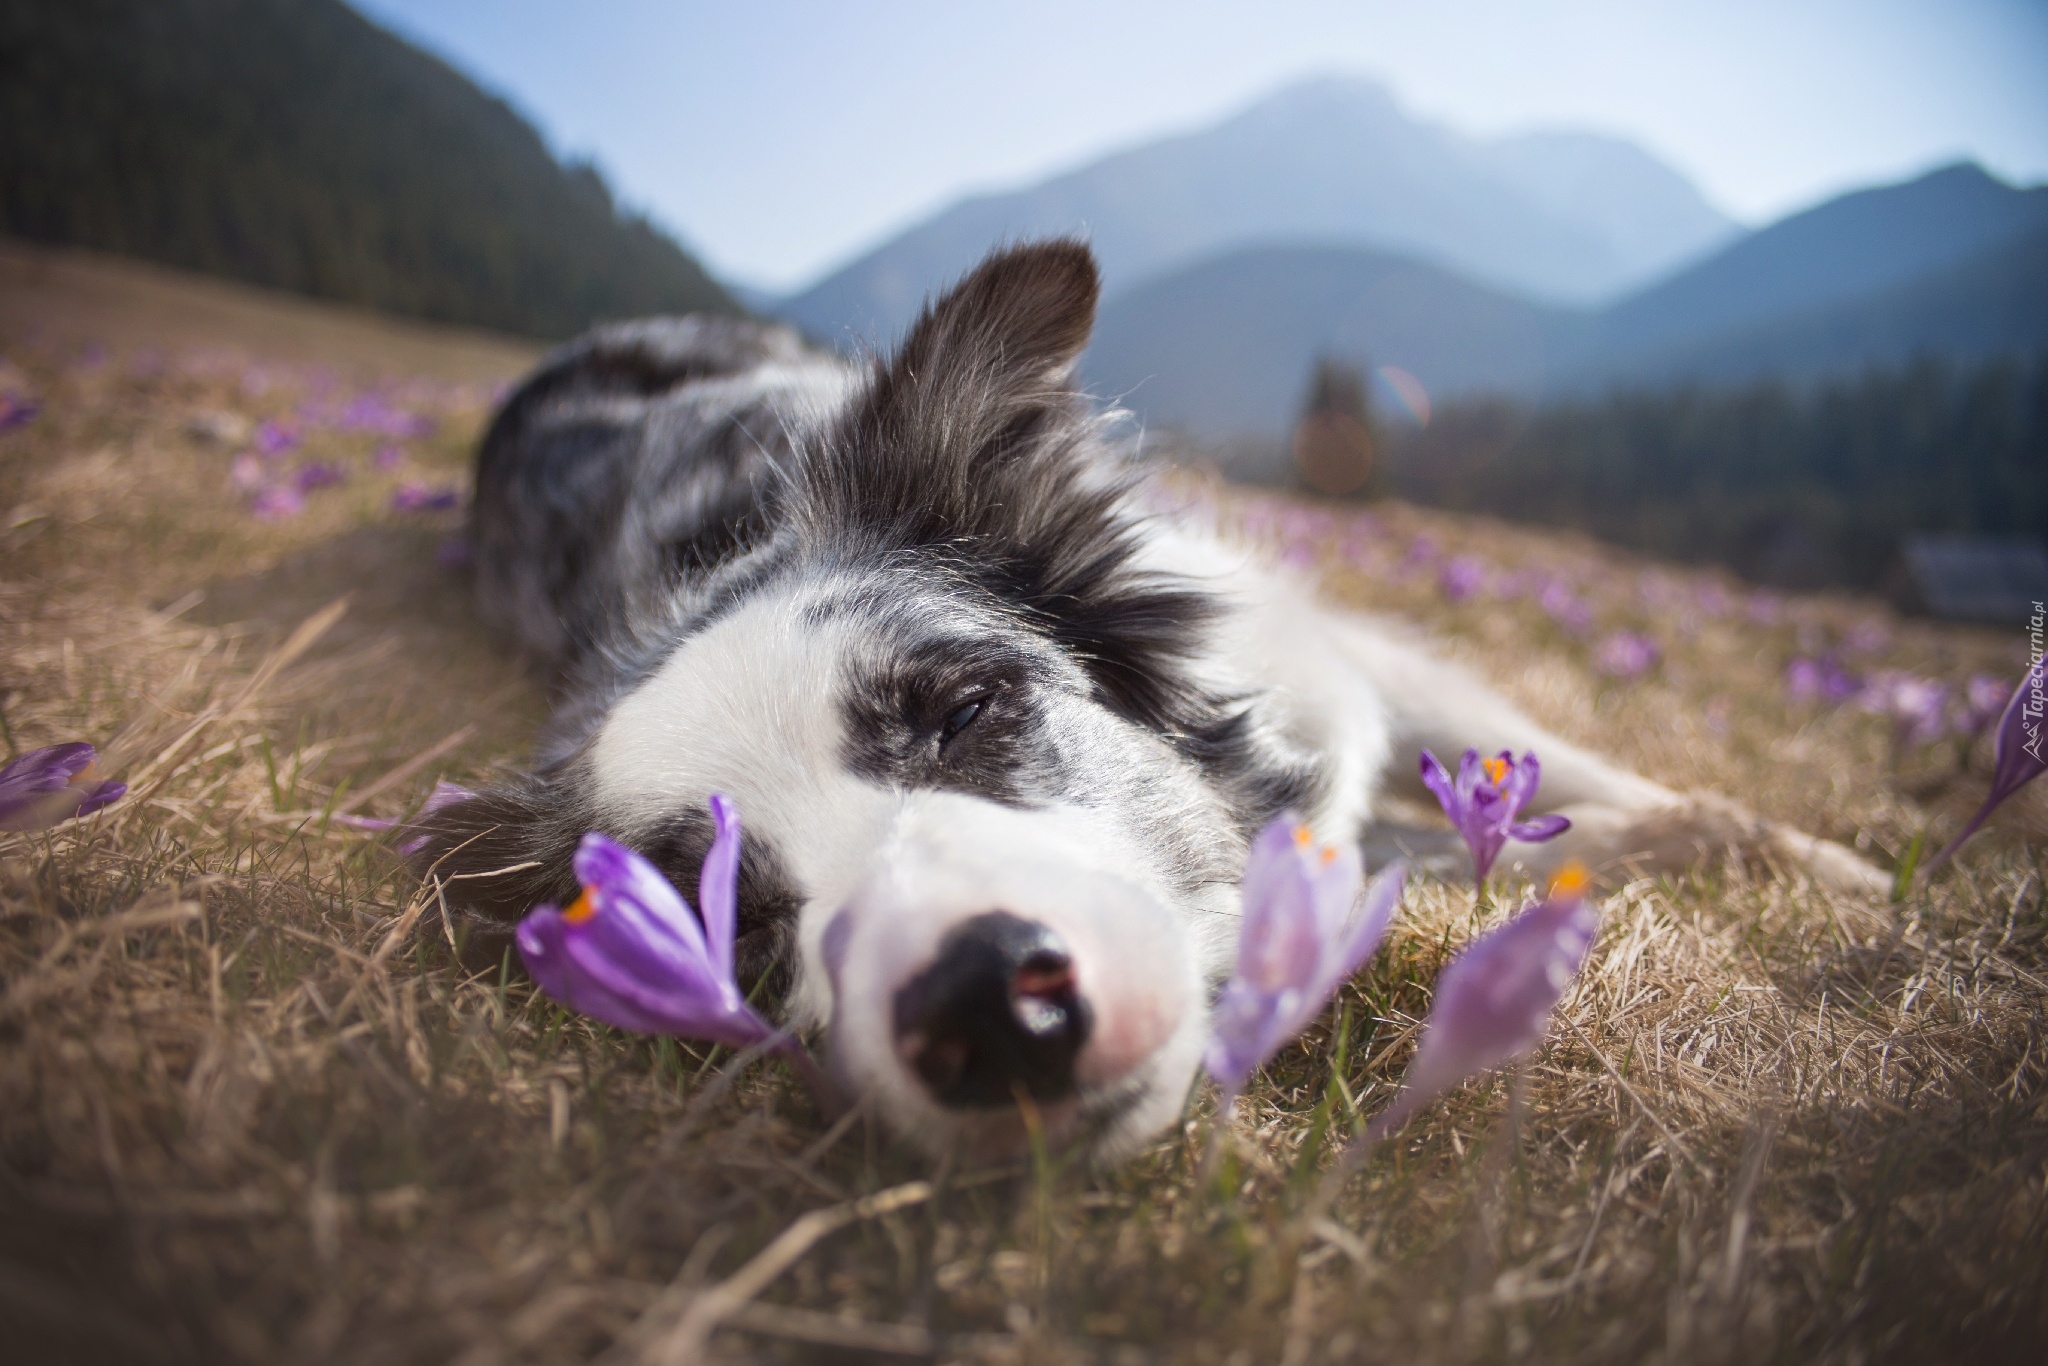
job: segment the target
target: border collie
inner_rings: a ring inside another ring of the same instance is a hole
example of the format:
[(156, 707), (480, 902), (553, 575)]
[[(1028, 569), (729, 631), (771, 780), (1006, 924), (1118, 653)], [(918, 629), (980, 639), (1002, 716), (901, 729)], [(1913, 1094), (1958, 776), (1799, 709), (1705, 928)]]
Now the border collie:
[(559, 700), (531, 772), (430, 817), (426, 861), (471, 918), (505, 929), (535, 903), (573, 895), (569, 855), (587, 829), (637, 847), (683, 887), (693, 886), (710, 841), (707, 795), (729, 793), (745, 823), (737, 947), (743, 983), (767, 973), (790, 1023), (827, 1031), (833, 1075), (895, 1129), (933, 1152), (1013, 1153), (1021, 1140), (1020, 1094), (1031, 1097), (1055, 1138), (1108, 1159), (1157, 1134), (1178, 1116), (1199, 1061), (1211, 988), (1228, 974), (1237, 934), (1239, 873), (1251, 835), (1281, 811), (1298, 811), (1326, 838), (1362, 838), (1388, 774), (1414, 783), (1419, 749), (1540, 752), (1543, 805), (1573, 819), (1565, 838), (1514, 850), (1532, 875), (1574, 858), (1598, 868), (1671, 869), (1731, 846), (1853, 889), (1877, 886), (1877, 874), (1845, 849), (1754, 819), (1717, 797), (1683, 797), (1544, 731), (1496, 695), (1389, 629), (1318, 602), (1309, 587), (1208, 536), (1146, 511), (1144, 471), (1070, 379), (1098, 302), (1098, 273), (1086, 246), (1061, 239), (1000, 250), (924, 311), (893, 356), (859, 365), (806, 348), (788, 329), (706, 315), (604, 326), (549, 356), (498, 413), (479, 450), (473, 525), (481, 611), (559, 683)]

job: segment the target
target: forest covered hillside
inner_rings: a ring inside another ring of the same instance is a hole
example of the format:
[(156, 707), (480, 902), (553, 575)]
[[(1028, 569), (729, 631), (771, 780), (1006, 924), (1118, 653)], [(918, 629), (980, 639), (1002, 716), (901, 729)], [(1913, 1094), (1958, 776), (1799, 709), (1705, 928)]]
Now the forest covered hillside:
[(552, 339), (605, 317), (737, 307), (700, 265), (654, 226), (619, 207), (594, 169), (558, 162), (530, 123), (459, 73), (332, 0), (0, 0), (0, 232), (40, 242), (84, 246), (403, 315)]

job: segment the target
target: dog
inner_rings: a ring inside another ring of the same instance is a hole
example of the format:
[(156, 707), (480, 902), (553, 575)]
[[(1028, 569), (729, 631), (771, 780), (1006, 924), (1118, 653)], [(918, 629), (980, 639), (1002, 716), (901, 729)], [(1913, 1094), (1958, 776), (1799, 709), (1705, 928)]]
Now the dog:
[(1073, 381), (1098, 303), (1098, 272), (1085, 244), (1057, 239), (1001, 249), (926, 308), (892, 355), (855, 362), (809, 348), (784, 327), (706, 315), (603, 326), (547, 357), (498, 411), (479, 449), (472, 520), (479, 610), (557, 685), (557, 702), (531, 771), (427, 817), (420, 859), (467, 918), (503, 932), (534, 904), (573, 897), (571, 852), (584, 831), (600, 830), (642, 852), (680, 886), (693, 886), (711, 840), (708, 794), (727, 793), (745, 821), (736, 946), (742, 982), (767, 981), (790, 1025), (826, 1031), (831, 1075), (891, 1127), (934, 1154), (1018, 1152), (1026, 1098), (1051, 1139), (1112, 1161), (1175, 1122), (1198, 1067), (1211, 994), (1230, 971), (1239, 924), (1238, 880), (1251, 836), (1280, 813), (1295, 812), (1326, 839), (1362, 838), (1388, 775), (1415, 775), (1419, 750), (1538, 751), (1544, 767), (1538, 806), (1572, 818), (1567, 835), (1517, 852), (1536, 877), (1567, 861), (1673, 870), (1731, 846), (1859, 891), (1881, 883), (1849, 850), (1756, 819), (1722, 798), (1682, 796), (1545, 731), (1501, 698), (1393, 630), (1318, 602), (1311, 588), (1206, 533), (1147, 511), (1144, 468), (1118, 427)]

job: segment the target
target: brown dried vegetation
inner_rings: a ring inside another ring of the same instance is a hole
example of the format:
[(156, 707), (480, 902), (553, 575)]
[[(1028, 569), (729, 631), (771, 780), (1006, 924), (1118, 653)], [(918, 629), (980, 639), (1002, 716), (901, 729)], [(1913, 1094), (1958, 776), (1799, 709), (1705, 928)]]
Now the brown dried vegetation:
[[(465, 970), (448, 927), (382, 842), (336, 817), (403, 815), (439, 775), (473, 780), (518, 756), (541, 702), (470, 621), (462, 579), (433, 563), (442, 527), (391, 513), (364, 439), (328, 433), (310, 446), (352, 473), (289, 523), (256, 523), (226, 481), (234, 450), (191, 434), (200, 413), (282, 413), (318, 377), (279, 371), (261, 394), (234, 364), (137, 376), (131, 352), (82, 366), (68, 344), (13, 340), (11, 354), (47, 400), (35, 424), (0, 437), (0, 698), (12, 748), (90, 738), (134, 792), (96, 819), (0, 841), (0, 1333), (13, 1360), (384, 1362), (690, 1359), (692, 1332), (715, 1359), (908, 1356), (1023, 1361), (1832, 1361), (2031, 1358), (2048, 1326), (2043, 1012), (2048, 986), (2039, 792), (2013, 804), (1955, 866), (1896, 906), (1839, 900), (1765, 870), (1713, 863), (1683, 881), (1629, 880), (1607, 899), (1602, 937), (1549, 1042), (1520, 1075), (1468, 1084), (1372, 1157), (1324, 1222), (1300, 1219), (1317, 1168), (1393, 1090), (1439, 964), (1481, 924), (1469, 889), (1422, 880), (1380, 957), (1254, 1087), (1218, 1181), (1197, 1179), (1212, 1098), (1196, 1094), (1184, 1128), (1117, 1171), (1087, 1172), (1049, 1156), (1019, 1172), (924, 1171), (860, 1117), (827, 1127), (786, 1068), (600, 1028), (551, 1006), (506, 966)], [(1297, 526), (1296, 554), (1322, 556), (1333, 593), (1416, 620), (1493, 669), (1542, 718), (1678, 785), (1710, 786), (1884, 858), (1924, 826), (1951, 831), (1980, 792), (1986, 754), (1891, 754), (1880, 718), (1790, 705), (1778, 675), (1800, 638), (1885, 620), (1883, 662), (1957, 678), (1973, 666), (2018, 673), (2009, 637), (1893, 621), (1864, 601), (1792, 600), (1779, 623), (1641, 602), (1642, 575), (1692, 591), (1699, 582), (1575, 542), (1393, 507), (1363, 554), (1341, 553), (1348, 522)], [(1424, 531), (1448, 547), (1576, 577), (1606, 622), (1654, 628), (1668, 657), (1648, 679), (1604, 683), (1578, 641), (1523, 598), (1445, 603), (1428, 576), (1399, 576), (1409, 538)], [(442, 424), (410, 453), (414, 474), (456, 476), (485, 409), (483, 393), (445, 384), (418, 391)], [(719, 1285), (722, 1327), (690, 1314)]]

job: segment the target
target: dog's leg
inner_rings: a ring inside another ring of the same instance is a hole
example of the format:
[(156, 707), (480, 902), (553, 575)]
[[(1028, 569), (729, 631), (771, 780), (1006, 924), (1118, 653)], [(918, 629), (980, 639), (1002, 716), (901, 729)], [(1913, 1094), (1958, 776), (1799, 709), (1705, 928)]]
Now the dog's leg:
[(1426, 747), (1453, 769), (1465, 749), (1539, 754), (1543, 780), (1532, 810), (1561, 812), (1574, 822), (1566, 834), (1545, 844), (1509, 844), (1502, 861), (1540, 878), (1573, 859), (1607, 873), (1679, 871), (1725, 850), (1804, 871), (1825, 885), (1845, 891), (1878, 892), (1889, 884), (1885, 875), (1842, 846), (1757, 817), (1727, 798), (1712, 794), (1679, 794), (1551, 733), (1464, 671), (1385, 629), (1332, 615), (1331, 643), (1379, 694), (1392, 730), (1391, 777), (1402, 793), (1430, 801), (1419, 780), (1418, 762)]

